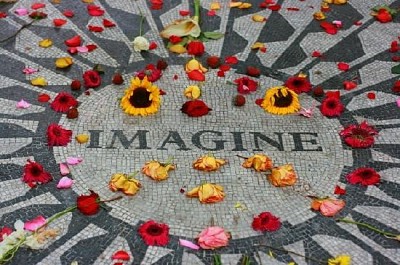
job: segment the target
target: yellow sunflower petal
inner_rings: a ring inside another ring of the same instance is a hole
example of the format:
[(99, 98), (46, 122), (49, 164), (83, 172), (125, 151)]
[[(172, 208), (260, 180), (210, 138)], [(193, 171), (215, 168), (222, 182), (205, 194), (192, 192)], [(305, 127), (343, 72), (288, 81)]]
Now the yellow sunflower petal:
[(44, 39), (40, 41), (39, 42), (39, 46), (43, 48), (47, 48), (53, 45), (53, 41), (50, 39)]

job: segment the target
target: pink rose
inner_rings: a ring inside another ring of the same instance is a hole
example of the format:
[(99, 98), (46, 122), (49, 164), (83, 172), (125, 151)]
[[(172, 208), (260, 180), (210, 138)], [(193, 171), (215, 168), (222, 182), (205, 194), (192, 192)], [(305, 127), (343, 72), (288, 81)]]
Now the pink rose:
[(333, 216), (337, 214), (345, 205), (345, 201), (343, 200), (333, 199), (329, 199), (323, 201), (320, 206), (320, 211), (322, 215), (327, 216)]
[(230, 234), (226, 232), (225, 231), (224, 229), (220, 227), (215, 226), (213, 227), (209, 227), (205, 229), (199, 234), (198, 239), (198, 243), (202, 249), (215, 249), (220, 247), (227, 246), (230, 236)]

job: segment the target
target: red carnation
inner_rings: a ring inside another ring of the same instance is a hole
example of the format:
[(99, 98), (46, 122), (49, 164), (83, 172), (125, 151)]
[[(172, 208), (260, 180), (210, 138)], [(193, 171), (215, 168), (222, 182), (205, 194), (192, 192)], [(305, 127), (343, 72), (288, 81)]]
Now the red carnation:
[(90, 195), (81, 195), (77, 197), (77, 208), (82, 214), (87, 215), (93, 215), (97, 213), (99, 211), (100, 207), (100, 199), (98, 194), (91, 190), (88, 191), (90, 191)]
[(278, 230), (281, 226), (281, 223), (278, 217), (275, 216), (269, 212), (263, 212), (258, 215), (259, 216), (254, 217), (252, 224), (252, 228), (257, 231), (269, 231), (269, 232)]
[(50, 105), (53, 110), (57, 112), (61, 112), (64, 113), (68, 111), (71, 107), (75, 107), (78, 105), (78, 101), (70, 94), (67, 92), (60, 92), (55, 98), (51, 104)]
[(328, 117), (336, 117), (340, 116), (343, 112), (344, 110), (344, 106), (338, 98), (327, 96), (322, 102), (320, 108), (321, 113), (325, 116)]
[(293, 76), (286, 80), (285, 85), (287, 87), (292, 90), (298, 94), (311, 91), (312, 87), (311, 84), (306, 78), (297, 76)]
[(193, 101), (188, 101), (184, 103), (181, 109), (181, 111), (191, 117), (198, 117), (203, 116), (208, 114), (210, 110), (213, 110), (207, 106), (202, 100), (191, 100)]
[(342, 130), (339, 134), (344, 139), (345, 143), (353, 148), (367, 148), (373, 145), (375, 141), (374, 136), (378, 134), (378, 132), (371, 126), (365, 121), (358, 125), (352, 125), (348, 126)]
[(187, 53), (190, 55), (196, 56), (200, 56), (204, 53), (205, 49), (203, 42), (199, 41), (190, 41), (187, 46)]
[(101, 78), (98, 72), (94, 70), (88, 70), (83, 73), (84, 86), (87, 88), (95, 88), (101, 85)]
[(50, 173), (44, 170), (43, 166), (39, 163), (28, 160), (27, 162), (28, 162), (24, 167), (22, 180), (30, 185), (38, 183), (47, 183), (51, 181), (52, 177)]
[(162, 223), (158, 223), (152, 220), (149, 220), (140, 226), (139, 231), (138, 229), (139, 234), (142, 238), (145, 243), (150, 246), (165, 246), (168, 244), (169, 240), (169, 228), (167, 224)]
[(261, 73), (259, 69), (257, 67), (249, 66), (248, 66), (246, 70), (246, 74), (253, 77), (259, 77)]
[(136, 75), (138, 78), (142, 80), (145, 76), (147, 77), (148, 81), (153, 82), (154, 82), (160, 79), (162, 75), (162, 71), (152, 64), (148, 64), (144, 70), (139, 71)]
[(392, 21), (393, 19), (393, 18), (389, 11), (384, 8), (380, 8), (375, 16), (376, 20), (377, 20), (382, 23), (387, 23)]
[(207, 65), (212, 68), (214, 69), (218, 68), (221, 64), (221, 61), (219, 57), (217, 56), (211, 56), (207, 58)]
[(235, 80), (234, 81), (237, 85), (237, 91), (242, 94), (247, 94), (256, 91), (259, 83), (247, 77), (243, 77)]
[(381, 176), (373, 169), (371, 168), (363, 167), (357, 169), (350, 173), (346, 176), (347, 181), (351, 184), (361, 184), (362, 186), (366, 186), (378, 184), (380, 181)]
[(66, 146), (71, 140), (72, 135), (72, 131), (70, 130), (65, 129), (61, 126), (57, 124), (50, 124), (47, 129), (47, 134), (48, 146)]

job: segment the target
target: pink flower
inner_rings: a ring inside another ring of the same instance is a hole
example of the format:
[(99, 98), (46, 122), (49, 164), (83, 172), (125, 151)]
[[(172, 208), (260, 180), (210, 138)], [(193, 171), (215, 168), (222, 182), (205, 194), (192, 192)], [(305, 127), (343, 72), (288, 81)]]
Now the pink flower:
[(211, 227), (209, 227), (205, 229), (199, 234), (198, 239), (198, 243), (202, 249), (214, 249), (229, 245), (228, 244), (229, 238), (230, 238), (230, 234), (226, 232), (223, 228), (215, 226)]
[(25, 222), (24, 225), (24, 229), (30, 231), (34, 232), (37, 229), (42, 226), (47, 222), (45, 218), (41, 215), (33, 219)]

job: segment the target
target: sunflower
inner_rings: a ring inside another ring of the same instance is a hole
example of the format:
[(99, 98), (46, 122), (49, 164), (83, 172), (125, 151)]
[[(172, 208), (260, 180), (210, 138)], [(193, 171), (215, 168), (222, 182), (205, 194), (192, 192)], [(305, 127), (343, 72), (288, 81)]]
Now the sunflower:
[(145, 77), (141, 80), (137, 77), (133, 79), (132, 78), (130, 88), (126, 89), (125, 94), (121, 100), (120, 105), (124, 112), (130, 115), (138, 115), (145, 116), (156, 113), (158, 111), (160, 104), (160, 91), (157, 86), (148, 81), (147, 77)]
[(296, 113), (300, 108), (300, 103), (298, 99), (298, 95), (295, 92), (284, 86), (278, 86), (276, 87), (272, 87), (266, 91), (264, 98), (262, 102), (261, 106), (264, 110), (273, 114), (285, 115), (286, 114)]

